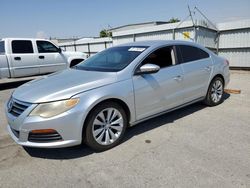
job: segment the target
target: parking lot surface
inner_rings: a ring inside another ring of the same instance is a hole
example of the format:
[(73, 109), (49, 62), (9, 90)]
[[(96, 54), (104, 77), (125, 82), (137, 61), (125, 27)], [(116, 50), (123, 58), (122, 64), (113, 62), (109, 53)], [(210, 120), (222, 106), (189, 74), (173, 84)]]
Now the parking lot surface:
[(215, 107), (207, 107), (199, 103), (187, 107), (155, 118), (128, 129), (123, 143), (107, 152), (96, 153), (84, 146), (60, 149), (40, 149), (24, 148), (15, 144), (7, 134), (3, 105), (14, 89), (32, 78), (9, 80), (0, 80), (0, 187), (115, 187), (220, 187), (250, 187), (250, 72), (238, 71), (231, 71), (231, 81), (228, 88), (241, 90), (241, 94), (226, 94), (224, 102), (220, 105)]

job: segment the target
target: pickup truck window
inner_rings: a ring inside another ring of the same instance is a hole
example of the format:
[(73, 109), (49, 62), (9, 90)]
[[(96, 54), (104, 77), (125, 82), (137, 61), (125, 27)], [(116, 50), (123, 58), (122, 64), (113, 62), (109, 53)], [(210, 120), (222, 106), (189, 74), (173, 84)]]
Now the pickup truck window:
[(54, 53), (59, 51), (57, 47), (51, 43), (47, 41), (37, 41), (36, 44), (37, 42), (38, 52), (41, 53)]
[(33, 51), (32, 42), (28, 40), (13, 40), (12, 43), (12, 53), (15, 54), (31, 53), (33, 53)]
[(5, 50), (4, 41), (0, 41), (0, 54), (4, 54), (5, 52)]

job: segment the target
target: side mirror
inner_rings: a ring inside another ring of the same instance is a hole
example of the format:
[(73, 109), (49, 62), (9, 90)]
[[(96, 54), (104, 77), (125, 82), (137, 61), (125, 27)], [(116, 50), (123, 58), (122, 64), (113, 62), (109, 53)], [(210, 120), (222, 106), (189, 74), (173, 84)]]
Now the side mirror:
[(59, 46), (58, 51), (60, 53), (62, 53), (62, 50)]
[(144, 74), (152, 74), (157, 72), (161, 69), (160, 68), (158, 65), (152, 64), (146, 64), (142, 66), (141, 66), (137, 72), (136, 73), (137, 75)]

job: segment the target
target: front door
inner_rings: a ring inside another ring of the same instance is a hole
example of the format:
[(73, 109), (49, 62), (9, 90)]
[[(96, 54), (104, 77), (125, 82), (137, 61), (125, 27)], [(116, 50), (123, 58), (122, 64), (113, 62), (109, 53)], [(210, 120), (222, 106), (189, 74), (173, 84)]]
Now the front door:
[(182, 78), (183, 76), (181, 65), (176, 64), (175, 56), (173, 47), (164, 47), (157, 50), (152, 53), (141, 63), (139, 67), (145, 64), (155, 64), (160, 66), (160, 70), (156, 73), (150, 74), (134, 75), (133, 79), (135, 98), (136, 117), (138, 121), (139, 120), (147, 117), (167, 110), (182, 104), (183, 100), (182, 90), (183, 80)]
[(67, 61), (62, 53), (59, 53), (59, 49), (49, 41), (38, 41), (40, 40), (36, 41), (38, 51), (38, 55), (40, 68), (40, 74), (44, 74), (54, 72), (61, 70), (66, 69), (67, 64), (66, 63)]

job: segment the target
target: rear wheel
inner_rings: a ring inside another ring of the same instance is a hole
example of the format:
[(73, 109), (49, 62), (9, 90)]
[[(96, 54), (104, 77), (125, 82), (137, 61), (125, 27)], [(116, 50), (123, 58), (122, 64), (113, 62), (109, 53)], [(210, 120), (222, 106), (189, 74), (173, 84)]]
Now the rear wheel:
[(224, 84), (223, 79), (219, 77), (215, 77), (210, 84), (207, 94), (207, 95), (204, 101), (207, 105), (211, 106), (215, 106), (221, 103), (222, 103), (224, 90)]
[(90, 147), (95, 150), (99, 151), (103, 151), (111, 148), (115, 146), (120, 143), (125, 132), (128, 123), (125, 111), (124, 110), (119, 104), (111, 102), (106, 102), (97, 106), (89, 115), (86, 123), (85, 136), (85, 143)]

